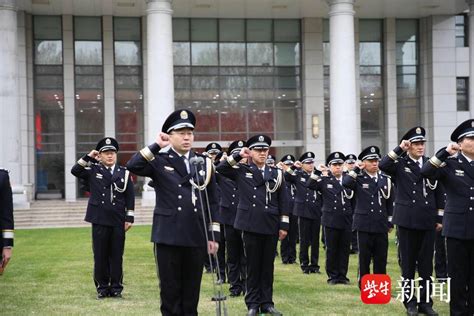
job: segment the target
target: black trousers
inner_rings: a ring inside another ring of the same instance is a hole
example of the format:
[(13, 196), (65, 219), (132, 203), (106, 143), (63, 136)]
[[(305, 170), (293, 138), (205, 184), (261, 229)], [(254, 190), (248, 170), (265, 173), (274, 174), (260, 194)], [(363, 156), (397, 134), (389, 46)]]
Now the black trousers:
[(326, 251), (326, 270), (328, 277), (328, 281), (334, 280), (339, 281), (349, 280), (347, 276), (350, 248), (350, 244), (352, 233), (350, 230), (339, 229), (324, 227)]
[(386, 274), (387, 257), (388, 249), (388, 233), (372, 233), (357, 231), (359, 255), (359, 288), (360, 286), (360, 282), (363, 276), (370, 273), (370, 264), (373, 259), (373, 274)]
[(225, 225), (225, 229), (227, 254), (227, 267), (228, 279), (230, 286), (229, 290), (232, 292), (245, 292), (246, 274), (246, 261), (243, 244), (242, 236), (242, 232), (236, 229), (230, 225)]
[(435, 261), (435, 274), (437, 279), (447, 278), (447, 265), (446, 242), (446, 238), (442, 235), (442, 231), (438, 231), (436, 232), (435, 243), (435, 255), (434, 253)]
[(448, 274), (451, 279), (451, 290), (450, 311), (450, 315), (455, 316), (469, 316), (474, 315), (474, 240), (463, 240), (447, 237), (447, 243), (448, 269)]
[(217, 254), (218, 262), (216, 260), (216, 266), (218, 263), (219, 269), (216, 269), (216, 274), (218, 279), (222, 280), (223, 283), (227, 282), (226, 281), (226, 273), (227, 275), (226, 266), (226, 234), (225, 225), (221, 223), (220, 227), (221, 231), (220, 237), (219, 246)]
[(244, 247), (247, 260), (247, 290), (245, 298), (245, 302), (248, 309), (252, 308), (256, 309), (260, 308), (265, 309), (274, 305), (272, 299), (273, 289), (274, 257), (277, 245), (278, 237), (277, 235), (267, 235), (247, 232), (243, 232)]
[(296, 260), (296, 242), (299, 234), (298, 227), (298, 217), (292, 214), (289, 215), (290, 225), (287, 237), (281, 241), (280, 246), (281, 258), (283, 263), (294, 263)]
[(352, 233), (351, 240), (351, 251), (357, 252), (359, 251), (358, 244), (358, 240), (357, 231), (353, 231)]
[(408, 281), (405, 287), (407, 293), (411, 293), (410, 281), (415, 279), (415, 270), (421, 279), (422, 277), (420, 295), (418, 299), (414, 294), (411, 299), (404, 300), (405, 307), (418, 305), (420, 306), (427, 305), (432, 306), (433, 302), (430, 297), (431, 289), (431, 278), (433, 267), (434, 242), (435, 238), (435, 229), (429, 230), (421, 230), (411, 229), (399, 226), (398, 228), (399, 246), (399, 253), (401, 261), (402, 277)]
[[(315, 271), (320, 269), (318, 262), (319, 260), (319, 240), (321, 221), (320, 219), (311, 219), (300, 217), (299, 219), (301, 239), (300, 242), (300, 250), (299, 257), (301, 269), (305, 272), (306, 271)], [(311, 248), (311, 254), (309, 258), (309, 248)]]
[(125, 239), (125, 233), (124, 226), (107, 226), (95, 224), (92, 224), (92, 239), (94, 259), (94, 282), (98, 293), (106, 294), (113, 293), (121, 293), (123, 289), (122, 281), (123, 279), (123, 258)]
[(154, 252), (160, 289), (161, 304), (160, 309), (163, 316), (185, 316), (198, 315), (197, 309), (199, 300), (200, 289), (203, 270), (204, 259), (206, 256), (206, 247), (191, 247), (173, 246), (155, 243), (154, 246)]

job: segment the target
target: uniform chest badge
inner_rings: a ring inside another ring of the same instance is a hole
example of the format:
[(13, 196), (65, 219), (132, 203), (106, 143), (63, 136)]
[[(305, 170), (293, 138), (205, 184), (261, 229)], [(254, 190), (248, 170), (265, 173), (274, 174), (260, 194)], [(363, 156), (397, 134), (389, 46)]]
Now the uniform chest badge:
[(327, 184), (327, 188), (330, 189), (334, 188), (333, 187), (333, 184)]
[(405, 166), (404, 171), (408, 173), (412, 173), (411, 169), (407, 167), (406, 168)]
[(169, 166), (164, 166), (164, 170), (169, 172), (173, 172), (174, 170), (174, 168)]
[(121, 177), (121, 182), (124, 183), (124, 179), (122, 178)]
[(103, 175), (99, 173), (96, 173), (96, 178), (101, 179), (103, 178)]
[(369, 188), (369, 184), (368, 183), (364, 183), (363, 185), (362, 183), (362, 188), (364, 189), (368, 189)]
[(458, 176), (464, 176), (464, 172), (465, 171), (456, 169), (455, 171), (455, 175)]
[(204, 176), (206, 174), (204, 170), (200, 170), (199, 173), (200, 176)]
[(246, 178), (253, 178), (253, 174), (251, 173), (246, 172), (248, 173), (245, 174)]
[(306, 182), (306, 179), (305, 178), (301, 178), (300, 181), (302, 182)]

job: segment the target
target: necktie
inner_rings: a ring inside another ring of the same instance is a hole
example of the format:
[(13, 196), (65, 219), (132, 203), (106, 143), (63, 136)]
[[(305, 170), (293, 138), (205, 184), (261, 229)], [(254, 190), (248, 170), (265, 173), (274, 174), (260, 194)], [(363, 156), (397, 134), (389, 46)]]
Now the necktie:
[(184, 155), (182, 156), (181, 156), (185, 164), (187, 173), (190, 173), (190, 169), (189, 162), (186, 156)]
[(262, 177), (264, 177), (264, 169), (261, 169)]
[(113, 171), (111, 167), (109, 167), (107, 168), (111, 175), (113, 175)]
[(422, 165), (421, 161), (418, 161), (417, 164), (421, 170), (422, 166)]

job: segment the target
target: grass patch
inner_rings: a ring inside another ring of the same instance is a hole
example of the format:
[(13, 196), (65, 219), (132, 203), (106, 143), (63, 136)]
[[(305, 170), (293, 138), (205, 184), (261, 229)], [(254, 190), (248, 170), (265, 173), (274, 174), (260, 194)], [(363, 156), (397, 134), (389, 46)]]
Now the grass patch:
[[(34, 314), (45, 315), (58, 314), (65, 315), (92, 314), (113, 315), (118, 314), (153, 315), (159, 314), (159, 292), (152, 247), (150, 241), (150, 226), (135, 226), (127, 235), (124, 262), (124, 300), (110, 299), (97, 301), (92, 277), (93, 261), (91, 245), (91, 228), (17, 230), (13, 257), (6, 272), (0, 279), (0, 296), (1, 300), (0, 315), (17, 315)], [(351, 255), (349, 271), (350, 285), (327, 286), (324, 268), (325, 253), (321, 247), (320, 252), (320, 263), (322, 274), (303, 275), (298, 264), (290, 265), (283, 265), (278, 257), (275, 262), (274, 301), (277, 307), (285, 315), (404, 315), (405, 310), (402, 304), (394, 299), (387, 305), (366, 305), (361, 302), (357, 285), (357, 255)], [(215, 304), (209, 300), (212, 295), (211, 275), (204, 274), (198, 313), (202, 315), (215, 315)], [(392, 232), (389, 245), (388, 272), (392, 279), (392, 296), (396, 296), (396, 281), (400, 275)], [(243, 297), (227, 298), (228, 315), (245, 315), (246, 309)], [(442, 315), (449, 315), (449, 305), (435, 298), (434, 308)], [(225, 284), (226, 295), (228, 291), (228, 284)]]

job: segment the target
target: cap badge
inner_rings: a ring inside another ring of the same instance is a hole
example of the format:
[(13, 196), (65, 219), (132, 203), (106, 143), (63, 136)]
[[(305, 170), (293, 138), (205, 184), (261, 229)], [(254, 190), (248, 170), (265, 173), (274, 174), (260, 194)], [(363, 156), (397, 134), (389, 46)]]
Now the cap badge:
[(371, 147), (371, 152), (374, 153), (375, 153), (375, 148), (373, 147)]
[(108, 137), (105, 142), (108, 146), (109, 145), (111, 144), (111, 141)]
[(238, 146), (242, 147), (243, 146), (243, 142), (241, 141), (239, 141), (238, 144)]
[(181, 110), (180, 117), (180, 118), (184, 120), (184, 119), (188, 119), (188, 114), (184, 109), (182, 112)]
[(416, 129), (416, 134), (421, 134), (421, 129), (422, 128), (418, 127)]
[(216, 144), (214, 142), (211, 146), (212, 148), (216, 148)]
[(261, 142), (265, 141), (264, 140), (264, 137), (263, 136), (259, 136), (258, 140)]
[(289, 154), (287, 157), (287, 160), (290, 160), (291, 158), (291, 156)]
[(471, 122), (471, 127), (474, 127), (474, 121)]
[(337, 158), (339, 158), (339, 154), (337, 153), (335, 153), (334, 157)]
[(308, 157), (312, 157), (312, 154), (310, 153), (308, 153)]

